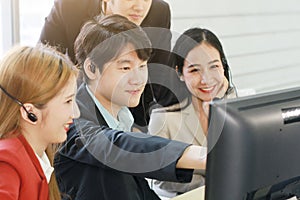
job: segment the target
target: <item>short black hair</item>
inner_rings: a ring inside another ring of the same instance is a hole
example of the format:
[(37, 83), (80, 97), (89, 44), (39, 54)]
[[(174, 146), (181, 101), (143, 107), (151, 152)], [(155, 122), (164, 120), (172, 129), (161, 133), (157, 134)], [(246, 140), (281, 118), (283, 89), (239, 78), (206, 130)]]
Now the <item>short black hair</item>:
[[(152, 51), (150, 39), (148, 37), (141, 27), (128, 20), (127, 18), (116, 14), (105, 16), (101, 15), (97, 16), (93, 19), (86, 22), (81, 29), (81, 30), (75, 41), (74, 46), (75, 54), (78, 64), (82, 66), (87, 58), (90, 58), (94, 65), (99, 68), (100, 73), (103, 69), (104, 64), (117, 57), (118, 57), (121, 52), (126, 45), (131, 44), (133, 45), (137, 54), (139, 59), (144, 60), (144, 61), (149, 59)], [(84, 72), (85, 79), (88, 80), (86, 76)]]

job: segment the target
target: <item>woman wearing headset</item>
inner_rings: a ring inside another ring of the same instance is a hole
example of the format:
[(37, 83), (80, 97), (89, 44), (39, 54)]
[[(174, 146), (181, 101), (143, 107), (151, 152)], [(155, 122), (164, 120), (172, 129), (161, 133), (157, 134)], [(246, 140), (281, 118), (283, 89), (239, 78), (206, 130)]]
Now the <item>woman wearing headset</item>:
[(47, 46), (41, 45), (34, 47), (21, 46), (15, 47), (7, 53), (0, 63), (0, 170), (0, 199), (19, 200), (25, 200), (29, 199), (36, 200), (56, 200), (61, 198), (55, 178), (52, 165), (53, 161), (54, 146), (50, 144), (62, 143), (66, 138), (68, 129), (74, 118), (79, 117), (79, 111), (75, 100), (77, 71), (75, 70), (71, 61), (64, 55)]

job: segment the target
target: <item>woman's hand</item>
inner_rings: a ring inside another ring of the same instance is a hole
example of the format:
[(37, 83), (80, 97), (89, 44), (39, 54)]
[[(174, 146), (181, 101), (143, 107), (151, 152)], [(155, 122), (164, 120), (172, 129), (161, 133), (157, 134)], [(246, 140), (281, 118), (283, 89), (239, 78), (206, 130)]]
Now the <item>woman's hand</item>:
[[(217, 93), (218, 94), (214, 97), (217, 98), (223, 98), (228, 88), (228, 81), (225, 76), (222, 84), (222, 85)], [(209, 106), (211, 101), (207, 102), (209, 101), (206, 101), (202, 102), (202, 107), (204, 112), (206, 116), (207, 118), (209, 114)]]
[(188, 146), (178, 161), (176, 165), (176, 168), (195, 169), (199, 169), (203, 170), (206, 169), (207, 148), (208, 147), (204, 147), (196, 145), (191, 145), (189, 146)]

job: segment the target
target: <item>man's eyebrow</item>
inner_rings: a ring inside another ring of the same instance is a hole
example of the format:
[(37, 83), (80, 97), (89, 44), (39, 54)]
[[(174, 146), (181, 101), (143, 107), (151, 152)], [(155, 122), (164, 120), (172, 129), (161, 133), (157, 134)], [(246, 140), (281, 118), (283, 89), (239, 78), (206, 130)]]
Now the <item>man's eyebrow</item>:
[(187, 67), (189, 68), (201, 66), (201, 64), (191, 64)]
[(117, 63), (121, 64), (126, 63), (131, 63), (132, 61), (128, 59), (120, 59), (122, 60), (118, 60)]

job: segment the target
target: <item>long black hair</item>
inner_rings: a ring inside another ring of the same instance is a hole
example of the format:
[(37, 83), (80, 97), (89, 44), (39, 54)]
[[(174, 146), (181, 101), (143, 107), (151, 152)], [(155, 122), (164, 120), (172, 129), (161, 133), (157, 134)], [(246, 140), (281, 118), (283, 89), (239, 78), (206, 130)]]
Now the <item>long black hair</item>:
[(229, 82), (229, 86), (232, 86), (230, 74), (230, 69), (221, 43), (215, 34), (210, 31), (206, 29), (198, 28), (192, 28), (187, 30), (177, 39), (177, 40), (172, 51), (174, 55), (174, 61), (173, 65), (178, 67), (178, 72), (182, 74), (182, 70), (184, 63), (184, 61), (189, 52), (197, 46), (203, 42), (205, 42), (213, 47), (219, 52), (222, 64), (224, 68), (224, 74), (227, 79)]
[[(173, 68), (177, 67), (177, 72), (180, 77), (182, 73), (184, 62), (189, 52), (197, 46), (204, 42), (212, 46), (219, 52), (222, 64), (224, 68), (224, 75), (228, 81), (229, 85), (227, 90), (225, 96), (235, 91), (235, 89), (231, 76), (230, 69), (221, 43), (217, 36), (212, 32), (206, 29), (198, 28), (190, 28), (181, 34), (179, 38), (177, 39), (172, 51), (172, 54), (170, 64)], [(181, 102), (185, 99), (191, 95), (187, 88), (185, 84), (178, 80), (174, 83), (178, 85), (178, 92), (176, 92), (176, 96), (179, 102)], [(189, 97), (188, 101), (185, 107), (192, 101)]]

